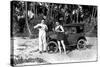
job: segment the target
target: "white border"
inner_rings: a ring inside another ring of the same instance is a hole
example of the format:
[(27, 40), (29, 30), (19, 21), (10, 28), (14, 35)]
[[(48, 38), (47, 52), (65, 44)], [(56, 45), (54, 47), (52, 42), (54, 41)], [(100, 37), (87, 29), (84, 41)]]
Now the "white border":
[[(12, 0), (1, 0), (0, 5), (0, 24), (1, 22), (0, 27), (0, 67), (10, 67), (9, 63), (10, 65), (10, 59), (9, 61), (10, 57), (10, 1)], [(100, 27), (100, 21), (99, 23), (100, 19), (100, 16), (99, 18), (100, 14), (100, 4), (99, 0), (23, 0), (26, 1), (36, 1), (40, 2), (38, 1), (45, 2), (50, 2), (61, 3), (76, 4), (91, 5), (97, 5), (98, 7), (98, 31)], [(42, 65), (38, 67), (52, 67), (50, 66), (54, 67), (58, 66), (59, 67), (67, 67), (65, 66), (70, 67), (76, 67), (74, 66), (81, 67), (79, 66), (84, 67), (86, 66), (91, 67), (95, 67), (93, 66), (98, 67), (100, 67), (99, 64), (100, 66), (100, 61), (99, 61), (97, 62), (80, 63), (76, 63), (62, 64), (47, 65)], [(99, 60), (100, 60), (100, 53), (99, 53), (100, 49), (99, 43), (100, 45), (100, 41), (98, 38), (98, 41), (99, 42), (98, 45), (98, 51), (99, 55), (98, 53), (99, 58), (98, 56)], [(34, 67), (32, 66), (26, 66), (29, 67)], [(99, 30), (98, 33), (99, 34), (100, 34)], [(99, 39), (100, 38), (99, 35), (98, 36)]]

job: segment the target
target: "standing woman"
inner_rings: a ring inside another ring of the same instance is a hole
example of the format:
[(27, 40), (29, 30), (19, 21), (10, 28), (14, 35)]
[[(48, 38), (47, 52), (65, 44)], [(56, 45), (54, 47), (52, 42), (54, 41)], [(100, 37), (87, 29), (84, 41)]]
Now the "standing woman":
[[(56, 31), (58, 36), (57, 37), (58, 46), (60, 53), (62, 52), (61, 49), (61, 45), (62, 45), (64, 50), (64, 53), (66, 53), (66, 50), (64, 42), (64, 35), (63, 34), (64, 30), (62, 26), (62, 25), (59, 24), (59, 22), (56, 22), (55, 33)], [(60, 41), (61, 43), (61, 44), (60, 46)]]
[(34, 25), (34, 28), (38, 28), (39, 30), (39, 51), (40, 53), (45, 52), (46, 52), (46, 48), (47, 44), (46, 41), (46, 30), (48, 29), (47, 25), (43, 22), (45, 21), (43, 19), (39, 25), (38, 23), (35, 27)]

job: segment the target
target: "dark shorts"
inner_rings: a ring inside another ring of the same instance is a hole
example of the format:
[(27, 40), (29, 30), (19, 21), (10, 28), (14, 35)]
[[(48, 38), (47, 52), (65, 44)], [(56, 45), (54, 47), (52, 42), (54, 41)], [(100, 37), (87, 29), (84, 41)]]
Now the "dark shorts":
[(60, 32), (58, 32), (57, 35), (57, 40), (64, 40), (64, 33)]

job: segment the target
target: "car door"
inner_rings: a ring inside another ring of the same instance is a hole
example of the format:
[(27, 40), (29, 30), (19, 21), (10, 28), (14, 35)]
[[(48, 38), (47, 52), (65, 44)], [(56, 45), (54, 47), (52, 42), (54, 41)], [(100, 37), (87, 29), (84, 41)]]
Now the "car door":
[(76, 27), (71, 27), (70, 29), (70, 33), (68, 35), (68, 41), (70, 45), (72, 45), (76, 44), (77, 39), (79, 38), (79, 34), (77, 32)]

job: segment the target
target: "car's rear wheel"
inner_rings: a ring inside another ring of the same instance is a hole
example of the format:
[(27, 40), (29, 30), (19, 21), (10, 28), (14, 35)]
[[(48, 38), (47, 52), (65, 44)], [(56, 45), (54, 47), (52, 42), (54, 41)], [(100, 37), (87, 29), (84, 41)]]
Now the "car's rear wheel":
[(78, 51), (79, 50), (86, 49), (86, 40), (84, 39), (80, 39), (79, 41), (78, 39), (77, 46)]
[(56, 53), (58, 50), (58, 46), (56, 42), (54, 41), (50, 41), (48, 44), (47, 48), (47, 52), (50, 53)]

